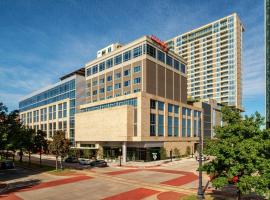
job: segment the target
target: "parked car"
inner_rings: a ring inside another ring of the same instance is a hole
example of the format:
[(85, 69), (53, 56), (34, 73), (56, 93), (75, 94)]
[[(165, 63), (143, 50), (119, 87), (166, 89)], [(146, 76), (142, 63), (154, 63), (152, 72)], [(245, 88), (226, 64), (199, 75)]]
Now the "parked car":
[(0, 164), (1, 162), (0, 168), (3, 169), (13, 169), (15, 167), (13, 161), (11, 160), (4, 160), (6, 161), (1, 161)]
[(72, 156), (70, 156), (66, 158), (65, 161), (65, 162), (70, 163), (78, 163), (79, 161), (76, 157)]
[(107, 167), (108, 165), (106, 161), (102, 160), (96, 160), (94, 161), (93, 161), (89, 164), (93, 167)]
[[(204, 155), (202, 155), (202, 161), (210, 160), (209, 159), (209, 157)], [(199, 156), (195, 156), (196, 160), (199, 161)]]
[(79, 159), (79, 164), (84, 165), (90, 165), (91, 161), (90, 159), (86, 159), (83, 158)]

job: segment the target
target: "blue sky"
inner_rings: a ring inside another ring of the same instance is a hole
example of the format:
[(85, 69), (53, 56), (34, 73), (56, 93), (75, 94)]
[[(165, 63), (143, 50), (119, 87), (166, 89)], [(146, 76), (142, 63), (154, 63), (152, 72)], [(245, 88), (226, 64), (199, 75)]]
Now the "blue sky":
[(181, 0), (175, 1), (141, 0), (130, 1), (88, 0), (48, 0), (44, 1), (38, 0), (0, 0), (0, 101), (8, 106), (10, 110), (18, 108), (18, 100), (27, 94), (44, 86), (58, 81), (59, 77), (71, 71), (81, 67), (88, 61), (95, 58), (97, 50), (114, 42), (126, 43), (142, 36), (153, 34), (165, 40), (213, 21), (235, 12), (239, 15), (246, 29), (243, 35), (243, 102), (247, 115), (256, 111), (264, 114), (265, 89), (264, 72), (264, 31), (263, 0)]

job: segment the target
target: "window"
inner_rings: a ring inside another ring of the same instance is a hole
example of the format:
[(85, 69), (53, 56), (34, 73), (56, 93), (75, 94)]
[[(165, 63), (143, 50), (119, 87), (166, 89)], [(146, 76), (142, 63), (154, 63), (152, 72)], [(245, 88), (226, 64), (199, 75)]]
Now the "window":
[(132, 91), (135, 93), (139, 92), (141, 90), (138, 88), (136, 88)]
[(176, 117), (174, 119), (174, 136), (177, 137), (178, 136), (179, 128), (179, 119), (180, 118)]
[(168, 136), (171, 137), (172, 135), (172, 128), (173, 130), (172, 123), (172, 117), (170, 116), (168, 116)]
[(106, 62), (106, 67), (107, 69), (112, 67), (113, 65), (113, 59), (111, 58), (112, 59), (108, 59)]
[(164, 116), (162, 115), (158, 115), (158, 136), (163, 136), (164, 134)]
[(172, 104), (168, 104), (168, 112), (172, 113), (173, 111), (173, 105)]
[(58, 118), (62, 118), (62, 104), (58, 104)]
[(56, 119), (56, 105), (53, 105), (53, 119)]
[(174, 61), (174, 68), (179, 71), (180, 67), (180, 65), (179, 61), (175, 60)]
[(96, 65), (92, 67), (92, 74), (94, 74), (98, 72), (98, 65)]
[(186, 119), (184, 118), (182, 118), (182, 137), (186, 137)]
[(97, 80), (93, 80), (92, 85), (92, 86), (96, 86), (98, 83), (98, 81)]
[(156, 109), (156, 100), (150, 99), (150, 108), (152, 109)]
[(147, 54), (155, 58), (156, 58), (156, 49), (150, 45), (148, 43), (147, 46)]
[(141, 71), (141, 66), (138, 66), (134, 67), (134, 73), (137, 73)]
[(158, 60), (164, 63), (165, 63), (165, 53), (163, 53), (163, 52), (158, 50)]
[(131, 56), (131, 51), (128, 51), (123, 54), (123, 58), (124, 62), (130, 60)]
[(115, 75), (115, 80), (117, 80), (121, 78), (121, 72), (117, 73)]
[[(64, 118), (67, 117), (67, 103), (65, 101), (63, 104), (63, 116)], [(75, 108), (75, 105), (74, 106)]]
[(112, 86), (107, 86), (107, 91), (112, 91)]
[(175, 105), (174, 106), (174, 113), (178, 114), (179, 112), (179, 106)]
[(130, 69), (128, 69), (124, 71), (124, 76), (130, 76)]
[(121, 87), (121, 83), (116, 83), (118, 84), (115, 84), (114, 88), (116, 89), (120, 89)]
[(122, 54), (115, 56), (114, 60), (114, 64), (117, 65), (121, 63), (122, 63)]
[(67, 129), (67, 121), (63, 121), (63, 130), (66, 131)]
[(167, 55), (166, 58), (166, 64), (170, 66), (173, 66), (173, 61), (172, 57), (171, 57)]
[(186, 115), (186, 108), (183, 107), (182, 110), (182, 115)]
[(130, 84), (130, 80), (124, 82), (124, 87), (128, 87)]
[(101, 71), (105, 70), (105, 62), (103, 62), (99, 64), (99, 71)]
[(138, 77), (134, 79), (133, 82), (135, 84), (140, 84), (141, 82), (141, 77)]
[(47, 121), (47, 108), (44, 108), (44, 112), (43, 110), (44, 114), (44, 121)]
[(193, 126), (193, 136), (196, 137), (197, 137), (197, 121), (194, 117)]
[(49, 109), (49, 120), (52, 120), (52, 106), (50, 106)]
[(134, 58), (139, 56), (142, 55), (142, 46), (140, 46), (133, 49), (133, 56)]
[(187, 119), (187, 137), (190, 137), (191, 135), (191, 120), (189, 119)]
[(62, 128), (62, 122), (60, 122), (62, 121), (58, 122), (58, 130), (61, 130)]
[(95, 90), (91, 93), (94, 95), (97, 95), (97, 90)]
[(104, 84), (105, 80), (106, 79), (102, 78), (99, 80), (99, 84), (101, 85)]
[(190, 116), (191, 116), (191, 109), (187, 109), (187, 115)]
[(162, 102), (158, 101), (158, 110), (159, 110), (163, 111), (164, 109), (164, 102)]
[(86, 72), (87, 76), (90, 76), (91, 74), (91, 68), (88, 68)]
[(104, 93), (105, 89), (104, 88), (100, 88), (99, 92), (100, 94)]
[(117, 93), (116, 92), (115, 97), (121, 96), (121, 93)]
[(184, 73), (185, 73), (186, 69), (185, 65), (182, 63), (181, 64), (181, 72)]
[(112, 81), (112, 75), (108, 76), (107, 77), (107, 82), (108, 82)]
[(152, 113), (150, 113), (150, 136), (156, 136), (156, 115)]

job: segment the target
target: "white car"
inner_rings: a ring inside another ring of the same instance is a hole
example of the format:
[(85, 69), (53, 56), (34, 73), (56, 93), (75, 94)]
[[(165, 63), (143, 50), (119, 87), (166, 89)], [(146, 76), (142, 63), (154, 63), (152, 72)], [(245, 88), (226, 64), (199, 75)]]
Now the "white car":
[(90, 165), (91, 161), (92, 160), (88, 159), (80, 158), (79, 160), (79, 164), (84, 165)]

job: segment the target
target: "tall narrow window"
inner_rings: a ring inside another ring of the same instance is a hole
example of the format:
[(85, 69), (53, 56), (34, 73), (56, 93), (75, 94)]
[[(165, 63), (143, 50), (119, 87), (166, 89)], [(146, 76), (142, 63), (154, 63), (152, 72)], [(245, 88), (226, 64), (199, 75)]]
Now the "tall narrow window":
[(150, 113), (150, 136), (156, 136), (156, 115), (152, 113)]
[(172, 128), (173, 130), (172, 123), (172, 116), (168, 116), (168, 136), (171, 137), (172, 135)]
[(191, 135), (191, 119), (187, 119), (187, 137), (190, 137)]
[(62, 104), (58, 104), (58, 118), (62, 118)]
[(182, 118), (182, 137), (186, 137), (186, 119), (184, 118)]
[(63, 104), (63, 116), (64, 118), (67, 117), (67, 103), (65, 101)]
[(164, 136), (164, 116), (162, 115), (158, 115), (158, 136)]
[(176, 117), (174, 119), (174, 135), (176, 138), (179, 134), (179, 119), (180, 118)]

